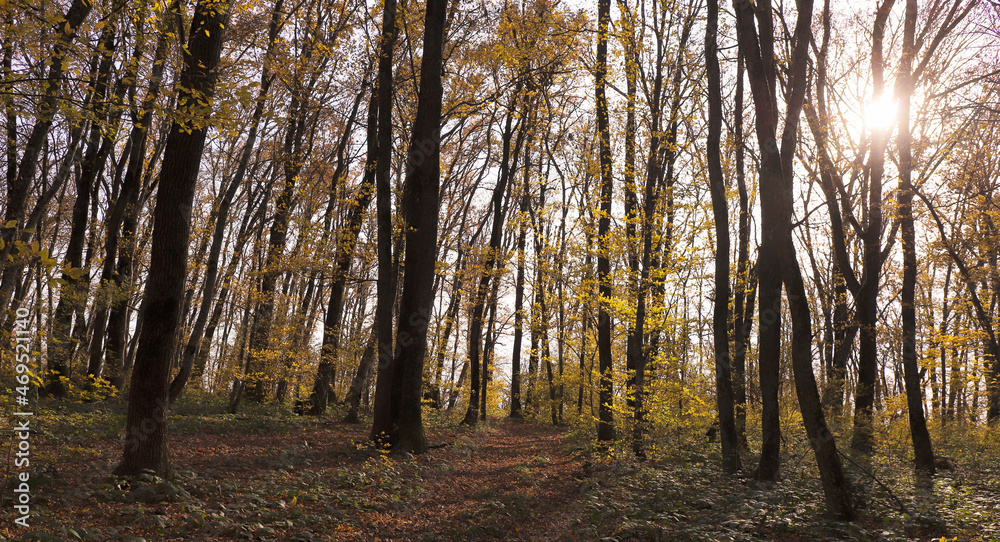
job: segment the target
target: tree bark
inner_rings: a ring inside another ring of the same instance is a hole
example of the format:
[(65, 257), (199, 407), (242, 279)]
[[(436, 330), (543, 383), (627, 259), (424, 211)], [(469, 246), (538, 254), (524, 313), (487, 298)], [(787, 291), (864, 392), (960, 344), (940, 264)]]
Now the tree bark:
[(184, 52), (184, 67), (178, 83), (178, 119), (172, 124), (164, 155), (154, 215), (150, 270), (143, 301), (146, 321), (140, 333), (137, 361), (132, 374), (122, 460), (115, 470), (116, 475), (136, 475), (148, 468), (161, 477), (170, 474), (166, 437), (170, 367), (179, 334), (179, 320), (186, 276), (192, 203), (207, 132), (207, 114), (196, 105), (200, 100), (210, 100), (214, 92), (218, 66), (228, 19), (228, 3), (203, 0), (195, 7), (188, 44)]
[(425, 18), (423, 52), (417, 109), (409, 151), (402, 197), (402, 219), (407, 226), (405, 236), (406, 252), (396, 340), (397, 347), (393, 361), (393, 378), (400, 381), (399, 412), (395, 416), (397, 430), (390, 436), (393, 452), (425, 453), (428, 449), (422, 423), (421, 407), (423, 366), (426, 349), (427, 328), (432, 309), (438, 229), (442, 86), (443, 48), (448, 0), (428, 0)]
[[(843, 472), (833, 435), (827, 428), (812, 367), (810, 309), (791, 234), (793, 191), (793, 157), (797, 139), (797, 127), (804, 100), (812, 8), (812, 0), (797, 0), (798, 12), (786, 94), (786, 112), (780, 145), (775, 137), (778, 124), (778, 113), (775, 90), (776, 77), (773, 52), (773, 34), (770, 5), (757, 4), (756, 11), (747, 2), (736, 2), (737, 30), (741, 50), (745, 56), (757, 119), (757, 133), (761, 155), (760, 184), (762, 227), (765, 242), (771, 245), (772, 254), (778, 258), (775, 266), (780, 278), (775, 292), (773, 310), (780, 313), (780, 290), (782, 282), (787, 290), (792, 328), (792, 363), (796, 390), (805, 428), (816, 458), (824, 490), (827, 506), (831, 514), (849, 520), (855, 517), (853, 496)], [(760, 365), (771, 364), (777, 369), (781, 338), (778, 333), (773, 359), (765, 359), (762, 343)], [(765, 465), (762, 458), (762, 467), (774, 467), (773, 474), (777, 474), (777, 464)], [(762, 290), (765, 269), (762, 265), (761, 272)], [(759, 35), (754, 23), (754, 14), (760, 29)], [(761, 258), (768, 258), (762, 246)], [(761, 326), (766, 325), (762, 311)], [(766, 305), (762, 291), (762, 307)]]
[(613, 187), (611, 146), (610, 141), (610, 122), (606, 95), (607, 73), (607, 41), (610, 24), (610, 0), (598, 0), (598, 26), (597, 61), (595, 69), (597, 121), (599, 143), (600, 179), (600, 215), (598, 227), (597, 258), (597, 278), (599, 294), (597, 330), (600, 379), (597, 439), (602, 442), (614, 441), (615, 437), (613, 406), (613, 389), (612, 324), (608, 306), (612, 293), (610, 270), (610, 244), (609, 235)]
[(716, 383), (716, 399), (718, 411), (723, 471), (730, 474), (738, 472), (740, 468), (739, 444), (736, 431), (731, 361), (729, 343), (729, 260), (730, 244), (727, 203), (720, 151), (722, 112), (721, 78), (718, 57), (717, 35), (718, 29), (718, 0), (708, 0), (708, 14), (705, 38), (705, 51), (708, 81), (708, 125), (707, 148), (708, 177), (715, 225), (716, 241), (715, 270), (715, 292), (713, 322)]

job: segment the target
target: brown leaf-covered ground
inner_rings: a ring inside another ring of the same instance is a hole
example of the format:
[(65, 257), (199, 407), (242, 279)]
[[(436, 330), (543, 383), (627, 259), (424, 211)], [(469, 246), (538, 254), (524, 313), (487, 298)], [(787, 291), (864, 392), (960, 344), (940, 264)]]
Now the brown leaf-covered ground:
[[(835, 540), (1000, 540), (1000, 464), (981, 451), (958, 460), (964, 465), (918, 488), (907, 478), (905, 465), (886, 450), (886, 459), (868, 463), (866, 469), (880, 478), (881, 486), (855, 472), (850, 473), (866, 497), (861, 520), (849, 524), (827, 519), (811, 455), (793, 430), (787, 438), (780, 483), (760, 485), (743, 476), (728, 479), (719, 472), (717, 451), (693, 428), (685, 438), (650, 440), (650, 460), (640, 463), (630, 457), (627, 443), (603, 452), (594, 447), (588, 431), (494, 418), (473, 428), (459, 426), (446, 413), (428, 412), (427, 433), (434, 450), (419, 456), (388, 456), (368, 446), (366, 425), (341, 424), (336, 417), (298, 418), (270, 407), (235, 415), (218, 413), (222, 408), (181, 405), (171, 419), (170, 451), (176, 477), (167, 481), (149, 475), (125, 481), (108, 476), (121, 454), (122, 404), (56, 405), (35, 418), (31, 457), (32, 495), (31, 529), (14, 527), (10, 484), (4, 490), (0, 534), (8, 540), (181, 541), (253, 540), (266, 541), (326, 541), (623, 540), (790, 541)], [(3, 474), (10, 477), (13, 461), (9, 456)], [(4, 441), (0, 453), (8, 456), (9, 442)]]
[[(529, 423), (495, 419), (473, 428), (450, 426), (428, 428), (432, 452), (418, 456), (389, 456), (367, 446), (367, 426), (342, 424), (329, 417), (319, 420), (282, 417), (224, 416), (214, 422), (206, 417), (175, 416), (169, 444), (175, 480), (150, 478), (125, 484), (108, 476), (121, 451), (109, 424), (93, 423), (91, 431), (66, 437), (55, 434), (89, 422), (74, 414), (43, 429), (33, 444), (41, 468), (33, 483), (36, 489), (29, 532), (52, 534), (63, 539), (116, 540), (322, 540), (475, 540), (483, 539), (536, 540), (573, 539), (569, 532), (579, 519), (583, 458), (566, 454), (563, 430)], [(0, 534), (15, 539), (34, 536), (13, 527), (7, 504)]]

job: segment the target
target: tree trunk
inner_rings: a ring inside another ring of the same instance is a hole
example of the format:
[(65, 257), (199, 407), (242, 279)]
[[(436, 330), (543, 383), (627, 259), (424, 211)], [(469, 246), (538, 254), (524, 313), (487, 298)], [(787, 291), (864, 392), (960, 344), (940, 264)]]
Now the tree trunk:
[(200, 100), (210, 100), (214, 92), (218, 66), (228, 17), (228, 4), (198, 2), (191, 23), (190, 39), (184, 52), (184, 67), (178, 83), (178, 119), (200, 118), (201, 122), (195, 125), (178, 121), (173, 122), (164, 154), (154, 215), (153, 238), (149, 275), (143, 301), (146, 322), (140, 333), (137, 362), (132, 374), (122, 460), (114, 472), (118, 475), (136, 475), (148, 468), (161, 477), (170, 474), (166, 437), (168, 404), (167, 397), (171, 363), (179, 334), (179, 320), (186, 276), (192, 202), (207, 131), (205, 114), (193, 109)]
[[(375, 170), (378, 150), (377, 137), (378, 103), (374, 92), (370, 99), (367, 117), (367, 150), (369, 158), (362, 181), (358, 188), (356, 197), (352, 199), (352, 204), (346, 224), (338, 236), (336, 259), (333, 273), (334, 281), (324, 323), (323, 342), (320, 361), (315, 382), (310, 398), (310, 414), (319, 415), (325, 412), (332, 393), (336, 374), (336, 357), (339, 353), (340, 320), (343, 309), (343, 300), (348, 274), (365, 214), (374, 194), (375, 184)], [(367, 377), (367, 367), (363, 373), (359, 367), (358, 375), (363, 382)], [(331, 205), (334, 196), (331, 190)]]
[[(513, 124), (514, 113), (507, 115), (503, 136), (503, 151), (498, 181), (494, 189), (491, 202), (493, 218), (489, 242), (480, 274), (469, 326), (468, 352), (470, 372), (470, 401), (462, 424), (475, 424), (478, 420), (481, 378), (480, 374), (482, 334), (486, 304), (492, 278), (500, 256), (504, 219), (505, 219), (503, 201), (506, 194), (512, 169), (511, 163), (516, 165), (527, 126), (521, 125), (512, 151), (511, 142), (515, 128)], [(519, 99), (521, 87), (520, 82), (515, 88), (513, 95), (515, 100)]]
[(406, 252), (396, 340), (397, 348), (392, 364), (393, 380), (398, 379), (401, 391), (398, 412), (393, 416), (397, 430), (389, 437), (394, 452), (424, 453), (428, 449), (422, 423), (421, 406), (423, 366), (426, 349), (427, 327), (432, 311), (438, 224), (441, 126), (443, 46), (447, 8), (447, 0), (427, 0), (417, 111), (407, 159), (407, 167), (402, 196), (402, 217), (406, 225)]
[(720, 149), (722, 114), (721, 79), (718, 58), (717, 42), (718, 22), (718, 0), (708, 0), (708, 15), (705, 39), (705, 51), (708, 80), (708, 110), (707, 163), (716, 237), (715, 274), (715, 292), (713, 321), (716, 385), (716, 399), (718, 411), (723, 471), (730, 474), (738, 472), (741, 466), (735, 421), (734, 402), (729, 343), (729, 262), (730, 242), (728, 222), (728, 208)]
[(372, 367), (375, 356), (375, 349), (377, 342), (377, 337), (373, 326), (370, 336), (362, 353), (358, 369), (347, 395), (346, 400), (348, 411), (343, 420), (344, 423), (359, 423), (359, 410), (363, 392), (368, 386)]
[[(736, 2), (737, 26), (740, 49), (744, 53), (756, 112), (757, 132), (761, 158), (760, 185), (762, 228), (765, 243), (771, 247), (768, 254), (761, 248), (761, 305), (780, 313), (780, 290), (782, 282), (787, 290), (792, 328), (792, 363), (797, 395), (805, 427), (817, 461), (828, 508), (831, 514), (846, 519), (853, 519), (855, 512), (852, 493), (843, 472), (833, 436), (827, 428), (812, 368), (810, 310), (791, 235), (793, 162), (794, 149), (797, 143), (797, 127), (805, 93), (812, 4), (811, 0), (797, 0), (798, 16), (795, 28), (795, 42), (789, 68), (786, 113), (780, 145), (776, 139), (778, 112), (775, 91), (776, 69), (773, 51), (773, 30), (770, 5), (758, 4), (755, 8), (746, 3)], [(765, 273), (773, 267), (765, 258), (777, 256), (773, 266), (780, 277), (775, 289), (764, 294)], [(772, 359), (766, 359), (762, 337), (760, 364), (777, 368), (781, 333), (776, 333)], [(768, 474), (777, 474), (777, 462), (766, 464), (762, 458), (761, 469), (774, 467)], [(761, 328), (769, 324), (761, 312)], [(765, 383), (762, 369), (762, 394)], [(755, 14), (760, 33), (754, 24)]]
[(396, 0), (384, 0), (379, 54), (378, 77), (376, 88), (378, 99), (378, 143), (375, 171), (377, 250), (377, 302), (374, 322), (377, 338), (377, 369), (373, 424), (369, 438), (380, 445), (389, 444), (389, 436), (395, 432), (395, 413), (398, 409), (397, 398), (393, 392), (392, 364), (393, 360), (393, 337), (392, 320), (396, 294), (396, 278), (393, 273), (392, 229), (392, 196), (389, 176), (391, 168), (393, 144), (392, 127), (393, 77), (393, 51), (396, 38)]
[(598, 315), (597, 327), (600, 382), (597, 439), (602, 442), (608, 442), (615, 439), (613, 400), (612, 324), (608, 306), (612, 293), (610, 266), (610, 243), (608, 239), (613, 187), (611, 147), (610, 142), (610, 124), (607, 99), (605, 93), (607, 81), (607, 39), (611, 24), (610, 15), (610, 0), (598, 0), (598, 27), (597, 60), (595, 70), (597, 121), (601, 178), (600, 189), (600, 215), (598, 229), (597, 281), (599, 286)]
[[(747, 303), (748, 287), (751, 281), (749, 255), (750, 222), (749, 199), (745, 175), (743, 119), (744, 103), (744, 68), (742, 55), (738, 55), (738, 61), (734, 117), (733, 121), (734, 131), (736, 177), (739, 199), (739, 221), (736, 277), (733, 306), (733, 341), (732, 372), (735, 428), (740, 447), (744, 450), (749, 449), (746, 433), (746, 357), (751, 331), (753, 309), (747, 310), (752, 303)], [(749, 313), (752, 317), (744, 318), (744, 313)]]
[(912, 139), (910, 132), (910, 97), (913, 91), (911, 67), (915, 51), (914, 43), (917, 13), (917, 0), (906, 0), (904, 24), (903, 54), (900, 62), (896, 85), (896, 95), (900, 101), (899, 106), (897, 144), (899, 155), (900, 188), (898, 194), (898, 206), (903, 252), (903, 277), (901, 297), (902, 343), (902, 358), (910, 431), (915, 454), (915, 464), (917, 469), (933, 476), (935, 470), (932, 446), (924, 414), (923, 401), (924, 391), (920, 383), (921, 379), (917, 357), (915, 295), (917, 275), (917, 261), (914, 224), (912, 209), (913, 192), (911, 182), (913, 163), (911, 147)]
[(68, 379), (71, 362), (78, 345), (71, 333), (74, 315), (78, 315), (77, 330), (81, 324), (79, 320), (85, 309), (89, 287), (89, 271), (84, 269), (83, 254), (92, 197), (99, 172), (98, 167), (103, 168), (103, 158), (107, 158), (107, 152), (102, 152), (102, 131), (109, 120), (106, 101), (115, 47), (114, 25), (108, 24), (102, 30), (98, 48), (91, 63), (90, 83), (88, 90), (96, 119), (92, 122), (86, 150), (76, 178), (76, 196), (72, 212), (71, 227), (65, 259), (65, 266), (76, 271), (62, 274), (63, 283), (60, 293), (60, 299), (52, 319), (52, 334), (49, 340), (48, 351), (49, 374), (46, 392), (56, 397), (65, 397), (67, 390), (63, 379)]
[(517, 255), (517, 266), (515, 286), (514, 317), (514, 328), (511, 375), (511, 393), (510, 418), (523, 418), (521, 398), (521, 353), (523, 337), (523, 325), (524, 315), (523, 306), (525, 274), (526, 220), (529, 193), (527, 179), (527, 168), (525, 168), (525, 181), (519, 207), (518, 226), (518, 234), (516, 247)]
[[(856, 316), (860, 331), (858, 369), (855, 399), (854, 432), (850, 448), (858, 452), (871, 453), (874, 444), (873, 421), (878, 364), (877, 339), (877, 300), (882, 261), (880, 241), (882, 233), (882, 181), (884, 173), (884, 156), (888, 138), (888, 128), (872, 128), (872, 147), (867, 166), (869, 173), (868, 223), (863, 234), (863, 260)], [(882, 48), (885, 28), (894, 0), (884, 0), (877, 11), (872, 34), (872, 50), (873, 98), (877, 100), (884, 92)]]

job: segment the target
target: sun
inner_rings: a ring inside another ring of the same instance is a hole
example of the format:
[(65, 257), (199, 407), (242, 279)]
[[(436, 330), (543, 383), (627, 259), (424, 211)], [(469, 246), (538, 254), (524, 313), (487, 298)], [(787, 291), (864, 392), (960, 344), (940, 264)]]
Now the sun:
[(883, 130), (891, 128), (896, 119), (896, 113), (897, 105), (895, 100), (889, 94), (883, 94), (882, 96), (868, 104), (865, 110), (864, 119), (865, 124), (869, 129), (876, 130)]

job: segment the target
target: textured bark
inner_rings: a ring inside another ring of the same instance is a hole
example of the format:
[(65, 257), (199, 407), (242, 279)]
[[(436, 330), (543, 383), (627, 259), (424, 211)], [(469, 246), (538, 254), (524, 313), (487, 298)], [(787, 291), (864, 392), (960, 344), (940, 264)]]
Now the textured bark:
[(396, 278), (393, 273), (391, 188), (389, 180), (392, 155), (393, 50), (396, 37), (396, 0), (384, 0), (379, 54), (378, 77), (376, 88), (378, 99), (378, 149), (375, 168), (378, 276), (377, 281), (377, 302), (375, 316), (375, 323), (377, 339), (377, 372), (374, 405), (374, 418), (370, 438), (381, 444), (387, 444), (390, 433), (394, 431), (396, 404), (397, 399), (394, 395), (392, 370), (393, 352), (392, 319), (396, 293)]
[(119, 475), (136, 475), (148, 468), (161, 477), (170, 474), (166, 437), (167, 429), (167, 399), (171, 363), (179, 335), (179, 319), (183, 300), (191, 223), (191, 208), (207, 130), (207, 121), (202, 114), (183, 110), (185, 103), (195, 104), (194, 95), (210, 100), (215, 88), (216, 76), (215, 69), (219, 63), (228, 15), (228, 2), (201, 1), (197, 4), (191, 25), (190, 39), (184, 52), (184, 67), (178, 83), (180, 119), (199, 119), (184, 126), (177, 120), (172, 125), (165, 149), (154, 213), (150, 270), (143, 301), (146, 322), (140, 333), (136, 365), (132, 374), (122, 460), (114, 472)]
[[(761, 265), (762, 306), (780, 312), (780, 290), (782, 282), (787, 290), (792, 330), (792, 365), (797, 396), (806, 431), (816, 458), (829, 513), (844, 519), (853, 519), (856, 513), (851, 489), (847, 483), (832, 434), (827, 427), (812, 367), (810, 309), (791, 234), (793, 191), (793, 158), (797, 140), (797, 127), (805, 95), (812, 4), (811, 0), (797, 0), (798, 16), (795, 27), (795, 39), (789, 67), (786, 111), (780, 144), (776, 139), (778, 113), (775, 90), (776, 77), (773, 50), (773, 34), (770, 5), (758, 5), (755, 10), (748, 3), (736, 2), (737, 29), (740, 48), (744, 55), (756, 112), (756, 128), (761, 156), (759, 178), (763, 240), (771, 245), (771, 254), (761, 253), (762, 264), (769, 255), (777, 256), (775, 266), (780, 278), (774, 290), (767, 294), (774, 305), (765, 305), (764, 281), (765, 266)], [(772, 359), (765, 359), (762, 343), (760, 364), (778, 365), (777, 348)], [(777, 464), (765, 465), (761, 467), (773, 467), (773, 474), (777, 474)], [(766, 324), (763, 311), (761, 317), (762, 332)], [(778, 334), (775, 346), (780, 347)]]
[(442, 84), (443, 46), (447, 8), (447, 0), (428, 0), (426, 9), (423, 50), (417, 108), (410, 145), (402, 197), (402, 217), (407, 227), (405, 236), (406, 252), (396, 340), (397, 347), (393, 361), (393, 378), (399, 380), (401, 391), (395, 427), (390, 440), (394, 452), (424, 453), (428, 449), (422, 423), (421, 409), (423, 364), (426, 351), (427, 328), (432, 309), (438, 229)]
[(598, 0), (598, 26), (597, 61), (595, 69), (597, 121), (599, 143), (600, 179), (600, 212), (597, 245), (598, 318), (597, 325), (600, 380), (597, 437), (599, 441), (606, 442), (614, 440), (615, 436), (613, 405), (612, 321), (607, 305), (612, 293), (610, 271), (610, 248), (608, 238), (613, 189), (612, 162), (610, 139), (610, 122), (606, 95), (607, 75), (607, 40), (610, 27), (610, 0)]
[(917, 356), (915, 295), (917, 276), (917, 260), (914, 224), (912, 210), (913, 192), (911, 182), (913, 165), (912, 150), (912, 137), (910, 131), (910, 100), (913, 90), (911, 67), (915, 51), (915, 33), (917, 14), (917, 0), (906, 0), (904, 23), (903, 54), (900, 62), (896, 85), (896, 94), (900, 101), (899, 106), (897, 144), (899, 155), (900, 188), (898, 192), (898, 207), (903, 253), (903, 277), (901, 297), (902, 343), (902, 361), (910, 432), (915, 454), (915, 464), (918, 469), (928, 474), (933, 474), (935, 470), (933, 449), (925, 418), (923, 401), (924, 391), (920, 383), (921, 379)]
[(722, 112), (721, 79), (718, 58), (717, 34), (718, 30), (718, 0), (708, 0), (707, 24), (705, 38), (705, 52), (708, 82), (708, 111), (707, 165), (716, 237), (715, 274), (715, 291), (713, 323), (716, 382), (716, 399), (718, 411), (723, 471), (730, 474), (738, 472), (741, 466), (735, 420), (735, 412), (729, 339), (729, 260), (730, 244), (727, 203), (720, 151)]

